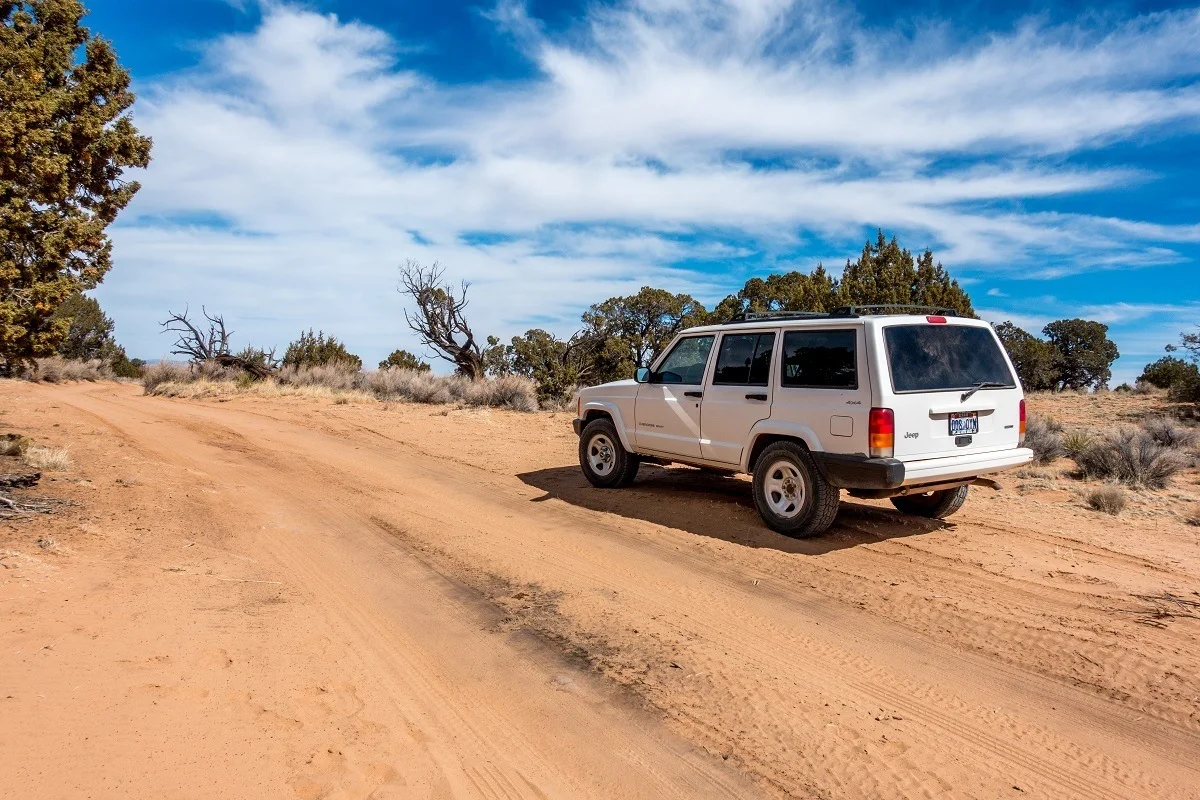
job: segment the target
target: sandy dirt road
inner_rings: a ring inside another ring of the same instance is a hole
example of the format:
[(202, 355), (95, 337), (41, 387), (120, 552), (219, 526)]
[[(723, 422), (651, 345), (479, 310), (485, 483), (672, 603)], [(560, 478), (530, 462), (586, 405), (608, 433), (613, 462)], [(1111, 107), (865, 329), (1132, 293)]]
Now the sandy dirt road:
[(1152, 516), (1111, 519), (1037, 493), (979, 493), (950, 525), (906, 518), (880, 504), (846, 502), (832, 532), (812, 541), (792, 541), (761, 528), (744, 480), (648, 466), (628, 491), (588, 489), (576, 467), (569, 417), (256, 398), (200, 402), (141, 397), (139, 388), (109, 385), (48, 387), (0, 381), (0, 426), (71, 446), (76, 469), (42, 488), (82, 504), (61, 518), (1, 528), (0, 797), (600, 798), (605, 797), (913, 797), (1192, 798), (1200, 796), (1200, 621), (1177, 618), (1146, 625), (1154, 605), (1136, 596), (1200, 590), (1200, 537), (1183, 523)]

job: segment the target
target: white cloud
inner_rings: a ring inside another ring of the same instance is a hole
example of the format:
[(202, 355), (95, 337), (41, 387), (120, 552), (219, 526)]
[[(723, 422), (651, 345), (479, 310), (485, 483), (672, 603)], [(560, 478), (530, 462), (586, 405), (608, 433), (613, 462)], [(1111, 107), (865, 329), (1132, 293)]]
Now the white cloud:
[[(911, 37), (867, 35), (844, 8), (791, 0), (644, 0), (591, 10), (582, 29), (551, 35), (519, 5), (503, 4), (490, 16), (539, 69), (536, 79), (451, 88), (403, 66), (403, 48), (380, 29), (284, 4), (267, 4), (257, 30), (211, 41), (200, 68), (142, 88), (136, 120), (155, 140), (154, 162), (134, 203), (114, 232), (119, 266), (101, 291), (133, 353), (157, 355), (154, 321), (169, 307), (203, 303), (221, 310), (258, 341), (283, 343), (302, 326), (323, 326), (351, 342), (369, 361), (408, 341), (394, 288), (395, 266), (406, 257), (442, 260), (455, 276), (475, 281), (473, 312), (481, 330), (509, 335), (536, 323), (568, 333), (585, 305), (650, 282), (713, 301), (745, 279), (745, 259), (772, 260), (804, 240), (856, 243), (867, 225), (899, 232), (955, 267), (1049, 277), (1087, 270), (1172, 263), (1183, 258), (1172, 246), (1200, 241), (1200, 227), (1017, 209), (1022, 202), (1140, 184), (1154, 178), (1131, 169), (1067, 166), (1064, 156), (1169, 125), (1200, 121), (1200, 14), (1192, 10), (1157, 14), (1102, 28), (1022, 26), (1012, 33), (963, 40), (937, 26)], [(694, 262), (729, 266), (701, 271), (677, 265)], [(769, 160), (769, 168), (752, 167), (745, 154)]]

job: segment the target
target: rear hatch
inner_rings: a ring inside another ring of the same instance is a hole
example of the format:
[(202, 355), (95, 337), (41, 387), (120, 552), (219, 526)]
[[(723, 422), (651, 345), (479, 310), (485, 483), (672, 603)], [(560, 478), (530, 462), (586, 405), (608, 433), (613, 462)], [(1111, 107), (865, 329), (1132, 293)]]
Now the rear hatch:
[(895, 415), (895, 456), (905, 461), (1007, 449), (1018, 447), (1021, 390), (1001, 345), (989, 325), (962, 321), (934, 322), (941, 317), (932, 317), (929, 322), (904, 322), (884, 327), (882, 333), (893, 395), (889, 400)]

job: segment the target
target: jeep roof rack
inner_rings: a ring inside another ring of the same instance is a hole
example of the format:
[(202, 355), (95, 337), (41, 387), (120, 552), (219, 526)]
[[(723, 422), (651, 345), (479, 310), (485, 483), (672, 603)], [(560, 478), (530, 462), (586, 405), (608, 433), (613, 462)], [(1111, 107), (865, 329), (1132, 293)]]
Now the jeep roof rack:
[(797, 319), (824, 319), (838, 317), (855, 316), (848, 313), (838, 313), (842, 309), (836, 309), (832, 312), (791, 311), (785, 310), (755, 312), (750, 310), (736, 316), (723, 324), (730, 324), (761, 321), (777, 321)]
[(784, 310), (768, 311), (746, 311), (722, 324), (733, 324), (763, 321), (782, 321), (804, 319), (835, 319), (856, 318), (863, 315), (894, 314), (914, 313), (957, 317), (958, 313), (953, 308), (941, 308), (930, 306), (902, 304), (867, 304), (865, 305), (850, 305), (836, 307), (827, 312), (795, 311)]
[(864, 313), (871, 314), (876, 309), (881, 309), (883, 314), (901, 314), (915, 312), (919, 314), (927, 314), (945, 316), (959, 316), (956, 310), (952, 308), (928, 306), (916, 304), (867, 304), (843, 306), (833, 309), (831, 315), (858, 316)]

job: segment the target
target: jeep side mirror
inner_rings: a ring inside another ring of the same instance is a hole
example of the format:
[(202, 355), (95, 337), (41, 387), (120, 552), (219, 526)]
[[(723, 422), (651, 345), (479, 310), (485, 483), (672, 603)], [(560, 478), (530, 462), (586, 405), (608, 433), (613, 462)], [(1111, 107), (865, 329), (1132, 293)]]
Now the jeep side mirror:
[(638, 383), (649, 383), (651, 374), (649, 369), (645, 367), (638, 367), (635, 373), (635, 381)]

